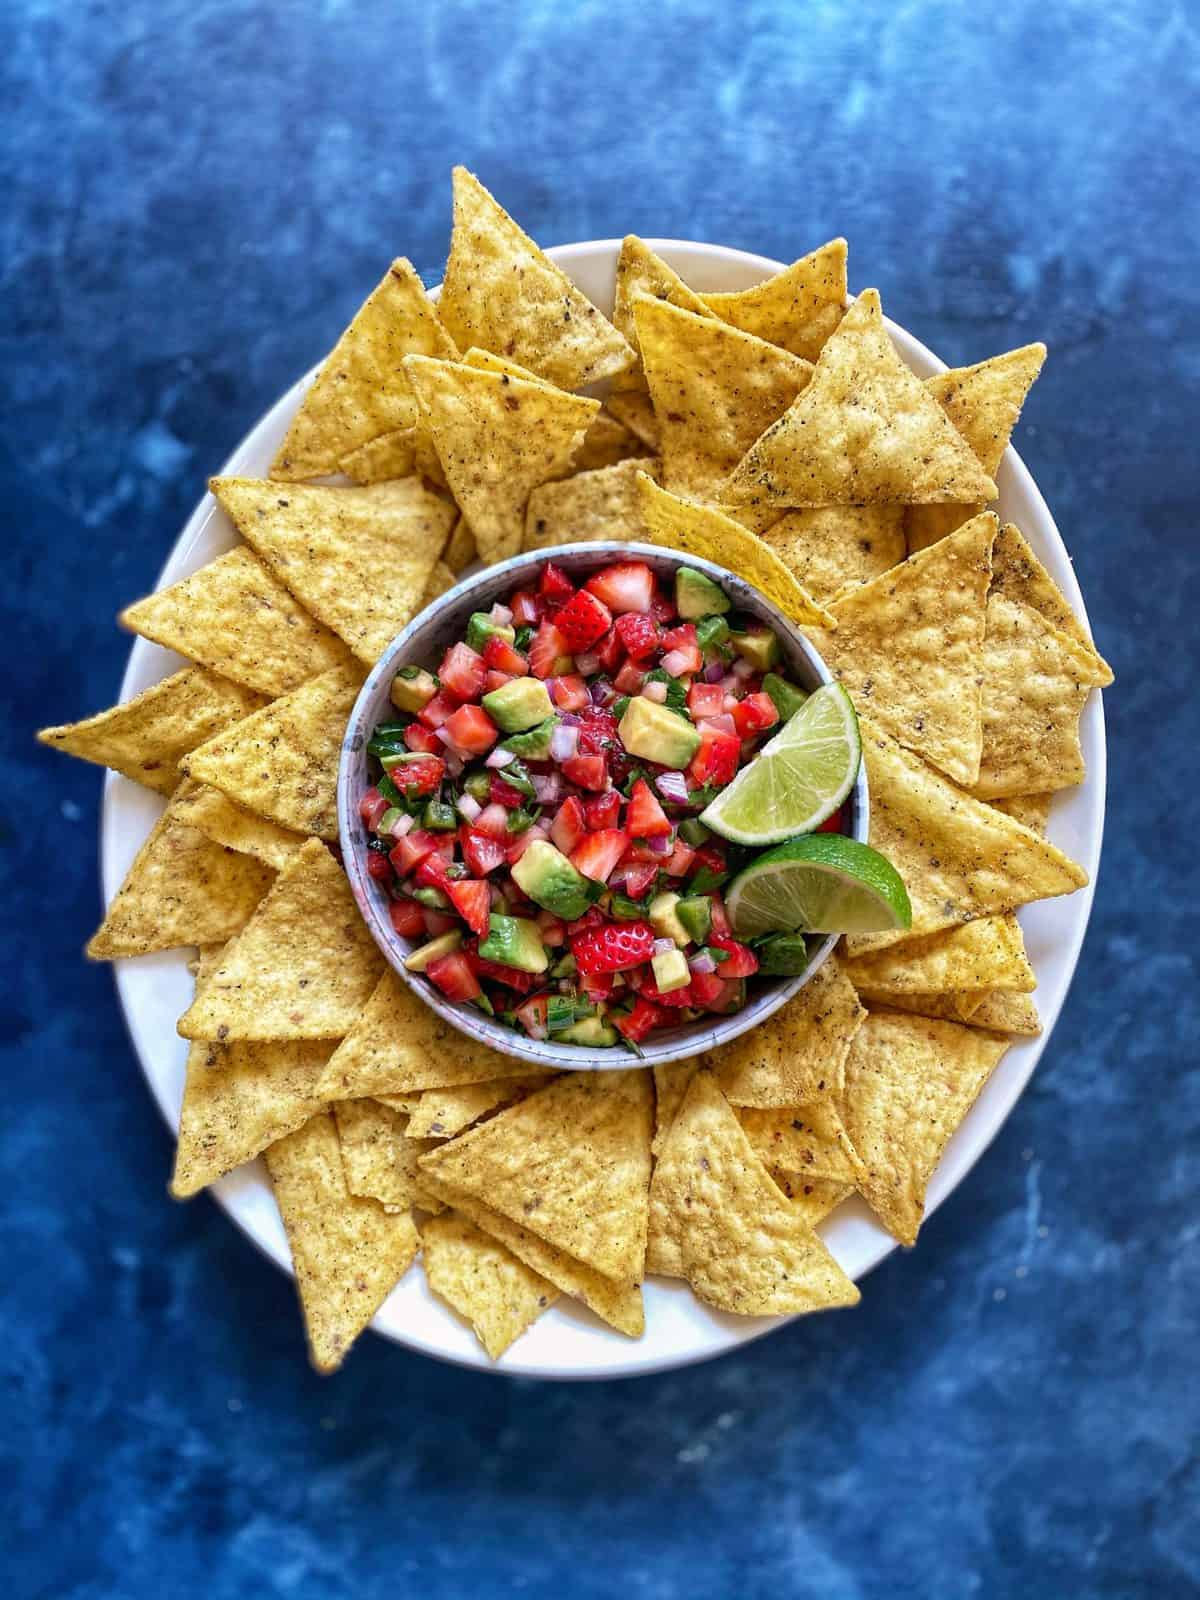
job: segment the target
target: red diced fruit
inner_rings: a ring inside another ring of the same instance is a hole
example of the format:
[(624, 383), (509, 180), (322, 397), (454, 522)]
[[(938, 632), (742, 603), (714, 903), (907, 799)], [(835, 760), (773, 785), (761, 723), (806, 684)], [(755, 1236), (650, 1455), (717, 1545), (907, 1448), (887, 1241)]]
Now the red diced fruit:
[(641, 981), (640, 992), (644, 997), (660, 1006), (675, 1009), (684, 1008), (692, 1004), (692, 993), (690, 983), (674, 990), (660, 991), (653, 979), (652, 973), (647, 972)]
[(662, 650), (668, 652), (674, 649), (697, 644), (697, 636), (695, 624), (690, 622), (686, 622), (664, 633), (660, 641)]
[(456, 751), (465, 758), (481, 755), (492, 747), (498, 736), (498, 729), (486, 712), (478, 705), (464, 705), (451, 715), (443, 726), (443, 731), (451, 740)]
[(490, 910), (490, 897), (487, 883), (479, 880), (467, 879), (447, 882), (444, 889), (455, 909), (475, 934), (484, 938), (488, 933)]
[(587, 686), (582, 677), (575, 675), (549, 677), (547, 681), (547, 690), (556, 708), (560, 711), (577, 712), (589, 705), (590, 701)]
[(473, 824), (474, 831), (501, 840), (507, 839), (508, 834), (506, 809), (502, 804), (493, 800), (480, 814)]
[(445, 761), (439, 757), (431, 755), (415, 755), (410, 759), (402, 761), (391, 767), (389, 774), (393, 783), (406, 796), (414, 798), (436, 792), (445, 777)]
[(373, 831), (390, 806), (388, 800), (382, 796), (377, 788), (373, 786), (366, 790), (360, 801), (360, 816), (367, 828)]
[(659, 629), (652, 617), (644, 613), (628, 612), (617, 617), (615, 631), (631, 662), (644, 660), (653, 654), (659, 643)]
[(485, 676), (483, 692), (487, 694), (502, 687), (507, 683), (512, 681), (512, 676), (505, 672), (493, 669), (488, 669)]
[(749, 977), (757, 972), (759, 965), (758, 958), (749, 947), (725, 935), (714, 935), (710, 933), (709, 944), (712, 949), (725, 951), (730, 959), (719, 964), (720, 970), (719, 975), (724, 979), (732, 979)]
[(625, 824), (626, 831), (634, 838), (649, 838), (660, 837), (670, 833), (672, 826), (661, 805), (645, 781), (639, 778), (633, 786)]
[(816, 832), (825, 832), (840, 833), (843, 829), (843, 811), (839, 809), (817, 827)]
[(688, 693), (687, 702), (689, 712), (694, 720), (718, 716), (723, 713), (725, 694), (720, 684), (692, 683)]
[(541, 986), (544, 980), (540, 974), (533, 974), (482, 958), (478, 954), (475, 940), (465, 947), (467, 959), (473, 971), (478, 975), (499, 982), (521, 994)]
[(462, 641), (455, 643), (446, 653), (437, 672), (443, 686), (460, 701), (474, 700), (482, 691), (486, 669), (482, 657)]
[(390, 901), (389, 910), (390, 919), (395, 932), (402, 937), (409, 939), (422, 939), (426, 932), (423, 907), (417, 902), (408, 898)]
[(566, 931), (564, 921), (547, 911), (541, 910), (536, 919), (544, 945), (550, 948), (560, 947), (566, 941)]
[(459, 706), (460, 700), (443, 688), (426, 704), (418, 714), (419, 721), (429, 728), (434, 729), (440, 728)]
[(645, 563), (617, 563), (594, 575), (585, 586), (586, 591), (598, 599), (611, 613), (646, 613), (650, 611), (655, 589), (653, 573)]
[(649, 923), (639, 920), (626, 923), (603, 923), (572, 937), (571, 946), (580, 974), (589, 975), (620, 971), (641, 965), (652, 957), (655, 935)]
[(385, 882), (390, 881), (393, 875), (393, 869), (387, 856), (376, 850), (370, 850), (367, 855), (367, 869), (369, 877), (378, 882)]
[[(731, 714), (739, 737), (746, 739), (772, 726), (779, 721), (778, 711), (768, 695), (759, 691), (747, 696), (735, 706)], [(715, 711), (705, 715), (717, 715)]]
[(569, 856), (586, 832), (584, 809), (579, 799), (575, 795), (564, 800), (553, 820), (550, 833), (551, 840), (561, 853)]
[(616, 671), (624, 655), (624, 651), (620, 637), (614, 626), (596, 645), (593, 651), (603, 672), (611, 674)]
[(646, 671), (631, 660), (623, 664), (614, 681), (614, 686), (619, 693), (626, 695), (635, 695), (639, 693), (645, 681)]
[(426, 935), (430, 938), (436, 938), (459, 927), (459, 920), (452, 912), (445, 912), (432, 908), (423, 908), (423, 916)]
[(431, 961), (425, 970), (428, 978), (452, 1001), (467, 1001), (477, 998), (481, 992), (481, 986), (464, 953), (460, 950)]
[(727, 992), (726, 981), (715, 973), (699, 973), (693, 972), (689, 986), (693, 1003), (706, 1008), (723, 999)]
[(626, 1039), (636, 1043), (641, 1041), (654, 1029), (668, 1020), (668, 1014), (656, 1004), (639, 994), (631, 1011), (626, 1015), (613, 1015), (610, 1019)]
[(695, 857), (695, 850), (681, 839), (676, 839), (672, 853), (664, 865), (664, 870), (670, 877), (685, 877), (691, 871)]
[(506, 861), (506, 848), (499, 838), (493, 837), (472, 827), (464, 826), (460, 831), (460, 843), (464, 862), (474, 877), (483, 878)]
[(414, 722), (404, 731), (404, 742), (411, 752), (441, 755), (444, 747), (434, 731), (418, 722)]
[(517, 809), (523, 805), (527, 797), (520, 791), (506, 782), (499, 772), (493, 771), (490, 776), (490, 801), (492, 805), (498, 805), (508, 810)]
[(586, 826), (589, 831), (614, 828), (619, 821), (621, 798), (617, 790), (610, 790), (602, 794), (591, 796), (584, 801), (583, 810)]
[(656, 880), (659, 869), (657, 861), (653, 861), (631, 865), (626, 872), (624, 891), (628, 898), (635, 900), (641, 900)]
[(566, 930), (569, 937), (603, 924), (605, 920), (603, 913), (596, 906), (592, 906), (585, 912), (583, 916), (568, 923)]
[(545, 1040), (548, 1035), (548, 998), (545, 994), (529, 998), (516, 1008), (515, 1014), (530, 1037), (539, 1040)]
[(418, 886), (444, 889), (449, 881), (447, 874), (447, 861), (436, 846), (417, 865), (414, 875), (414, 880)]
[(579, 755), (565, 760), (562, 764), (562, 771), (567, 780), (581, 788), (598, 791), (605, 789), (608, 784), (607, 760), (603, 754), (595, 755)]
[(585, 590), (575, 593), (555, 615), (555, 625), (564, 636), (572, 653), (579, 655), (605, 635), (612, 624), (612, 617), (606, 605), (592, 593)]
[[(708, 897), (710, 902), (711, 936), (728, 937), (732, 931), (723, 899), (720, 894), (710, 893)], [(720, 871), (724, 870), (725, 864), (723, 854), (719, 859), (715, 870)]]
[(580, 987), (589, 998), (597, 1001), (608, 1000), (614, 992), (614, 972), (580, 973)]
[(660, 627), (668, 625), (676, 619), (676, 611), (672, 599), (656, 591), (652, 599), (650, 614), (652, 618)]
[(530, 644), (528, 656), (530, 671), (538, 678), (545, 679), (568, 670), (571, 663), (566, 639), (554, 623), (542, 621)]
[(414, 829), (398, 840), (388, 856), (399, 875), (403, 877), (409, 874), (427, 857), (435, 851), (437, 842), (433, 834), (423, 830)]
[(521, 590), (514, 593), (508, 605), (513, 615), (513, 621), (516, 626), (536, 626), (542, 619), (545, 610), (542, 601), (530, 591)]
[(546, 601), (555, 605), (565, 603), (576, 592), (570, 579), (562, 570), (552, 562), (547, 562), (542, 570), (539, 585), (539, 594)]
[(618, 721), (608, 708), (589, 706), (581, 711), (578, 746), (579, 754), (594, 755), (619, 745)]
[(688, 769), (689, 778), (695, 786), (712, 784), (718, 786), (730, 783), (736, 774), (741, 754), (741, 745), (737, 734), (718, 731), (709, 726), (701, 730), (701, 743)]
[(571, 863), (585, 876), (597, 882), (605, 883), (623, 856), (628, 841), (624, 832), (616, 829), (607, 829), (586, 834), (570, 855)]
[(501, 634), (493, 634), (488, 638), (483, 651), (483, 659), (487, 668), (507, 674), (511, 677), (527, 675), (529, 671), (528, 661)]
[(633, 842), (628, 846), (621, 863), (626, 866), (651, 863), (658, 867), (662, 865), (664, 858), (645, 840)]
[[(727, 864), (723, 845), (711, 841), (698, 848), (695, 853), (695, 861), (697, 868), (703, 867), (713, 873), (720, 873), (726, 870)], [(728, 933), (728, 922), (726, 917), (724, 931)], [(721, 916), (725, 916), (723, 906)]]

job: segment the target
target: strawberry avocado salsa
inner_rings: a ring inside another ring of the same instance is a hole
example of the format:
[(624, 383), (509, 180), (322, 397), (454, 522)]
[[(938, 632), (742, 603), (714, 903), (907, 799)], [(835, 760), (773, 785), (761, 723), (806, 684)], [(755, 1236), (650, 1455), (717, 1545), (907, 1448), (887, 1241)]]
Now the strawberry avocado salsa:
[[(393, 927), (417, 946), (406, 962), (453, 1001), (469, 1003), (535, 1039), (632, 1048), (656, 1030), (743, 1008), (748, 978), (801, 972), (809, 956), (803, 935), (775, 935), (752, 946), (733, 938), (721, 891), (751, 853), (712, 834), (698, 815), (753, 757), (770, 732), (800, 709), (806, 695), (779, 670), (780, 647), (773, 631), (735, 614), (724, 591), (700, 572), (682, 566), (665, 594), (649, 566), (635, 561), (607, 566), (578, 587), (549, 561), (536, 584), (471, 617), (465, 634), (436, 665), (401, 668), (390, 693), (398, 715), (376, 727), (367, 748), (379, 774), (360, 804), (369, 837), (368, 871), (388, 892)], [(823, 826), (839, 830), (839, 813)]]

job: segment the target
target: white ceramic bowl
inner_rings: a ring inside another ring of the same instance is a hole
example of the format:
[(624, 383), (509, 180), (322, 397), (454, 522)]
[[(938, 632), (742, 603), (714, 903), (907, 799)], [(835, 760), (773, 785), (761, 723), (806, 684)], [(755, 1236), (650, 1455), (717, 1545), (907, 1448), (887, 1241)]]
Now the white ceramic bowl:
[[(647, 1332), (636, 1342), (608, 1329), (575, 1303), (561, 1300), (492, 1367), (469, 1329), (432, 1296), (418, 1267), (410, 1271), (381, 1308), (372, 1325), (382, 1334), (423, 1353), (480, 1369), (555, 1379), (610, 1378), (659, 1371), (712, 1357), (780, 1328), (788, 1318), (734, 1318), (703, 1307), (682, 1283), (652, 1279), (645, 1287)], [(1045, 1030), (1040, 1039), (1015, 1041), (953, 1138), (929, 1186), (927, 1210), (934, 1211), (956, 1188), (995, 1136), (1045, 1049), (1067, 993), (1087, 926), (1103, 831), (1106, 760), (1101, 695), (1093, 693), (1080, 723), (1088, 781), (1057, 797), (1050, 816), (1049, 837), (1088, 870), (1093, 885), (1071, 896), (1037, 903), (1019, 913), (1028, 950), (1040, 982), (1036, 997)], [(115, 963), (115, 979), (130, 1035), (147, 1083), (173, 1131), (179, 1120), (187, 1051), (174, 1026), (193, 996), (186, 951), (173, 951)], [(997, 472), (1000, 516), (1017, 523), (1082, 620), (1087, 616), (1067, 551), (1039, 490), (1011, 447)], [(153, 793), (111, 772), (106, 779), (101, 829), (101, 870), (106, 903), (113, 896), (163, 804)], [(718, 246), (654, 239), (647, 241), (691, 284), (705, 293), (748, 288), (781, 268), (777, 261)], [(224, 1177), (210, 1191), (239, 1226), (278, 1266), (290, 1271), (289, 1247), (260, 1161)], [(859, 1280), (897, 1246), (857, 1197), (840, 1207), (819, 1230), (848, 1275)], [(234, 545), (235, 531), (207, 493), (176, 540), (157, 587), (176, 582)], [(264, 475), (315, 371), (314, 367), (258, 422), (221, 470), (225, 474)], [(601, 240), (563, 246), (548, 252), (602, 310), (610, 311), (619, 240)], [(125, 700), (182, 665), (173, 653), (139, 639), (133, 644), (120, 695)], [(944, 362), (891, 322), (888, 328), (906, 362), (922, 377), (944, 369)], [(147, 1175), (148, 1192), (158, 1191), (163, 1174)], [(919, 1248), (905, 1270), (922, 1271)], [(855, 1322), (847, 1317), (844, 1337), (855, 1338)], [(978, 359), (994, 352), (977, 349), (964, 358)]]

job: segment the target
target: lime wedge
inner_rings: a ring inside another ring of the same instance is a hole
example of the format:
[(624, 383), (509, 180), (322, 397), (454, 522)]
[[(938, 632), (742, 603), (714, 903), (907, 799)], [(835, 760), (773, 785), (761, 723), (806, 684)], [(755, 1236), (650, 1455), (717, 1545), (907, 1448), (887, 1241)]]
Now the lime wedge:
[(817, 690), (757, 755), (700, 815), (705, 826), (730, 841), (749, 846), (765, 846), (815, 829), (840, 807), (855, 783), (862, 755), (857, 719), (849, 697), (841, 686), (832, 682)]
[(741, 940), (772, 932), (870, 933), (911, 927), (911, 905), (902, 879), (885, 857), (867, 845), (839, 835), (827, 833), (792, 839), (758, 857), (735, 878), (726, 893), (726, 905), (734, 933)]

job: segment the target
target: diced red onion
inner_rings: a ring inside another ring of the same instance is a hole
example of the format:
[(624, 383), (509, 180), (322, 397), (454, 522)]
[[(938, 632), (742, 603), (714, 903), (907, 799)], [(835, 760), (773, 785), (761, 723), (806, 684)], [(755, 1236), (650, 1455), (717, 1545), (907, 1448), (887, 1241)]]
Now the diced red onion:
[(627, 879), (626, 872), (617, 867), (607, 881), (607, 887), (611, 890), (619, 892), (623, 892), (626, 886)]
[(703, 674), (704, 682), (711, 684), (720, 682), (725, 674), (725, 664), (719, 657), (705, 668)]
[(577, 714), (570, 712), (559, 713), (560, 724), (564, 726), (577, 728), (582, 726), (582, 720)]
[(740, 680), (730, 673), (720, 680), (722, 689), (728, 695), (740, 690), (742, 686)]
[(653, 955), (663, 954), (674, 949), (675, 945), (672, 939), (666, 937), (655, 939), (653, 943)]
[(657, 855), (668, 855), (672, 853), (675, 843), (673, 834), (666, 834), (649, 839), (647, 843), (650, 850)]
[(697, 725), (701, 728), (708, 728), (714, 731), (729, 734), (736, 734), (737, 730), (733, 718), (727, 713), (723, 712), (716, 716), (701, 719)]
[(404, 837), (415, 825), (415, 818), (407, 813), (402, 813), (391, 826), (390, 832), (392, 837), (397, 838)]
[(561, 722), (554, 729), (551, 735), (549, 751), (552, 760), (560, 762), (573, 758), (577, 753), (579, 734), (579, 726)]
[(706, 951), (701, 951), (696, 953), (689, 958), (689, 966), (692, 972), (699, 974), (713, 974), (717, 968), (717, 964), (713, 956)]
[(549, 774), (532, 774), (532, 781), (538, 803), (545, 805), (555, 803), (561, 794), (561, 779), (557, 773)]
[(669, 771), (658, 774), (655, 780), (656, 787), (664, 799), (680, 804), (686, 804), (688, 797), (688, 785), (685, 777), (681, 772)]
[(457, 799), (457, 808), (461, 815), (469, 822), (474, 822), (481, 815), (483, 807), (471, 794), (463, 792)]
[(441, 742), (448, 747), (452, 744), (452, 737), (444, 727), (440, 727), (435, 730), (435, 737)]
[(732, 665), (732, 675), (743, 681), (750, 679), (756, 675), (757, 669), (752, 662), (743, 657), (739, 657)]
[(641, 692), (644, 698), (659, 704), (665, 704), (667, 697), (667, 685), (659, 681), (645, 683)]
[(448, 749), (444, 758), (447, 775), (451, 778), (458, 778), (464, 769), (464, 761), (452, 749)]
[(492, 606), (489, 615), (490, 620), (499, 627), (506, 627), (512, 624), (513, 614), (509, 608), (498, 602)]
[(600, 665), (599, 657), (592, 653), (580, 653), (575, 656), (575, 665), (577, 673), (586, 678), (591, 676), (599, 671)]
[(671, 677), (680, 678), (687, 669), (690, 658), (688, 654), (681, 650), (670, 650), (663, 656), (661, 666)]
[(516, 758), (512, 751), (497, 747), (491, 751), (485, 760), (485, 766), (491, 769), (500, 769), (512, 763)]

